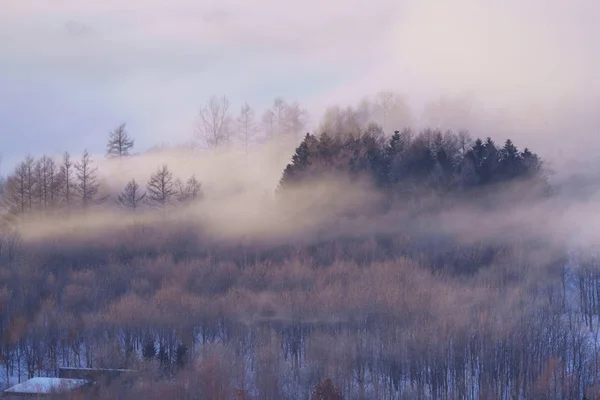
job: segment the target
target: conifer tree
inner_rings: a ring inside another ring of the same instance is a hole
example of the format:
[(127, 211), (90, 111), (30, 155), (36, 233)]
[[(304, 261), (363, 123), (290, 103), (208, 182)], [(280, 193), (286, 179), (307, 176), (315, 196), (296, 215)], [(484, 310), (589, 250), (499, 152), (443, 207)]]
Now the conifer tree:
[(97, 175), (97, 167), (93, 166), (93, 161), (90, 154), (87, 150), (84, 150), (81, 160), (74, 165), (77, 179), (76, 189), (80, 197), (81, 204), (84, 208), (89, 206), (95, 199), (96, 194), (98, 193), (99, 185)]
[(107, 144), (107, 157), (122, 157), (130, 155), (130, 151), (134, 146), (134, 140), (130, 137), (125, 128), (126, 124), (122, 124), (110, 132), (109, 140)]
[(16, 214), (22, 214), (29, 211), (29, 203), (28, 199), (31, 194), (28, 190), (26, 164), (23, 162), (18, 165), (13, 174), (8, 177), (5, 190), (4, 201), (8, 210)]
[(151, 205), (158, 207), (164, 207), (171, 203), (174, 198), (177, 194), (175, 183), (173, 176), (167, 165), (164, 165), (156, 171), (150, 178), (147, 185), (148, 200)]
[(58, 185), (58, 192), (62, 202), (67, 209), (71, 208), (73, 202), (75, 197), (76, 187), (76, 172), (69, 153), (65, 152), (60, 166), (57, 185)]
[(177, 199), (181, 202), (189, 202), (193, 201), (202, 197), (201, 188), (201, 184), (193, 174), (184, 185), (182, 181), (177, 179), (175, 184), (177, 191)]
[(133, 180), (129, 181), (123, 191), (118, 195), (117, 200), (118, 204), (124, 207), (132, 209), (134, 212), (141, 205), (147, 194), (141, 190), (139, 185), (134, 178)]
[(253, 140), (254, 140), (258, 130), (257, 124), (255, 120), (255, 112), (253, 108), (249, 106), (246, 102), (241, 108), (238, 116), (236, 120), (238, 134), (244, 146), (246, 156), (248, 155), (249, 147)]

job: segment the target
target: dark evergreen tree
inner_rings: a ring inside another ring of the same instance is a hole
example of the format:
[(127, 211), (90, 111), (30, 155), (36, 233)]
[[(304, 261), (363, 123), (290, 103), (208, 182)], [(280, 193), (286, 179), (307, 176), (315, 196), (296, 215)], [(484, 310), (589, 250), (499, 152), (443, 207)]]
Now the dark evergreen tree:
[(176, 363), (179, 368), (183, 368), (187, 362), (188, 358), (188, 349), (187, 345), (181, 343), (177, 346), (176, 351), (176, 356), (175, 354), (176, 362)]
[(156, 346), (155, 343), (154, 338), (149, 336), (145, 339), (142, 350), (142, 356), (147, 360), (151, 360), (155, 358), (157, 354)]
[(410, 181), (414, 184), (426, 184), (436, 162), (434, 155), (431, 150), (429, 141), (427, 135), (422, 134), (413, 140), (407, 155), (407, 173), (408, 171)]
[(394, 186), (407, 177), (407, 167), (406, 163), (407, 155), (407, 151), (411, 143), (412, 137), (412, 133), (410, 129), (406, 129), (401, 132), (397, 130), (391, 137), (385, 150), (385, 161), (387, 172), (387, 180), (389, 185)]
[(350, 164), (350, 172), (356, 175), (369, 175), (377, 185), (383, 186), (388, 182), (388, 171), (386, 161), (385, 152), (383, 151), (384, 143), (381, 136), (376, 133), (367, 132), (360, 137), (355, 143), (354, 154)]
[(164, 368), (168, 368), (169, 366), (169, 355), (166, 348), (163, 343), (160, 343), (157, 355), (157, 357), (159, 361), (159, 365)]
[(304, 139), (296, 149), (290, 164), (287, 165), (281, 178), (279, 186), (282, 187), (288, 184), (296, 183), (307, 177), (307, 172), (312, 163), (312, 159), (315, 158), (315, 151), (319, 142), (313, 135), (307, 133)]
[(280, 189), (288, 184), (305, 181), (330, 173), (346, 173), (349, 177), (362, 176), (370, 177), (375, 184), (386, 191), (392, 197), (414, 196), (424, 189), (433, 194), (449, 193), (457, 188), (464, 189), (526, 177), (541, 176), (543, 169), (537, 156), (528, 150), (520, 154), (512, 141), (507, 140), (503, 148), (498, 149), (492, 139), (488, 137), (485, 142), (480, 139), (475, 140), (470, 148), (466, 148), (471, 139), (465, 134), (457, 135), (449, 131), (444, 133), (433, 130), (425, 130), (413, 138), (410, 130), (397, 131), (386, 141), (382, 136), (375, 126), (358, 136), (348, 135), (339, 135), (334, 137), (326, 133), (319, 136), (307, 135), (302, 143), (297, 148), (290, 164), (286, 167), (280, 182)]
[(510, 139), (507, 139), (504, 146), (499, 152), (499, 156), (497, 180), (505, 181), (516, 178), (522, 171), (521, 156), (516, 147)]
[(520, 155), (522, 170), (522, 174), (528, 177), (537, 175), (543, 177), (543, 164), (537, 154), (533, 153), (526, 147)]
[(480, 179), (481, 184), (486, 184), (494, 182), (494, 178), (497, 171), (499, 156), (498, 151), (493, 140), (489, 136), (484, 144), (483, 158), (481, 161), (480, 168), (478, 172)]

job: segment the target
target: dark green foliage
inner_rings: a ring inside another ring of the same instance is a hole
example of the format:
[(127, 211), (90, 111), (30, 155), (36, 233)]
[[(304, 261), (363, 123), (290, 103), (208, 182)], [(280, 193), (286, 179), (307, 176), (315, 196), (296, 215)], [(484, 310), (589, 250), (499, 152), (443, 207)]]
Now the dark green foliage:
[(283, 186), (290, 183), (300, 182), (305, 176), (311, 164), (311, 154), (314, 158), (316, 140), (314, 136), (307, 134), (304, 139), (298, 147), (292, 157), (292, 164), (288, 165), (285, 170), (284, 175), (287, 178), (281, 180), (280, 185)]
[[(415, 136), (410, 130), (397, 131), (387, 140), (376, 127), (371, 127), (359, 137), (350, 135), (334, 137), (326, 133), (316, 136), (307, 134), (284, 171), (280, 184), (280, 189), (289, 185), (314, 179), (330, 173), (342, 173), (352, 177), (368, 177), (379, 187), (386, 190), (392, 196), (423, 193), (423, 189), (439, 194), (450, 191), (463, 190), (522, 179), (532, 179), (545, 184), (544, 167), (539, 157), (527, 148), (521, 153), (509, 138), (500, 149), (489, 136), (485, 141), (477, 138), (473, 143), (465, 133), (458, 134), (433, 130), (425, 130)], [(531, 185), (532, 190), (537, 190), (537, 185)]]

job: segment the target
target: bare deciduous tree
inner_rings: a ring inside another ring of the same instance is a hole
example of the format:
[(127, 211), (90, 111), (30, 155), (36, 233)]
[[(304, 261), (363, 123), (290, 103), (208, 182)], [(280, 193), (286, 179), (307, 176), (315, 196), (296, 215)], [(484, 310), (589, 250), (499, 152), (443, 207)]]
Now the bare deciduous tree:
[(201, 184), (193, 174), (184, 185), (181, 180), (177, 179), (175, 183), (177, 190), (177, 199), (181, 202), (190, 202), (201, 197)]
[(308, 115), (307, 111), (300, 106), (298, 102), (288, 103), (280, 97), (274, 99), (272, 107), (264, 112), (262, 122), (266, 138), (282, 137), (283, 135), (298, 136), (301, 134), (306, 124)]
[(461, 157), (464, 157), (468, 151), (472, 148), (473, 142), (473, 141), (468, 131), (464, 130), (458, 131), (457, 142), (458, 147)]
[(44, 155), (35, 163), (36, 187), (36, 200), (39, 207), (44, 210), (53, 207), (57, 198), (58, 184), (57, 186), (58, 181), (57, 177), (58, 173), (55, 161), (51, 158)]
[(287, 104), (280, 96), (274, 99), (272, 107), (264, 112), (262, 119), (263, 128), (267, 139), (277, 138), (284, 134), (286, 130), (286, 114)]
[(274, 101), (272, 109), (275, 120), (274, 120), (276, 132), (275, 132), (277, 136), (281, 136), (284, 132), (285, 126), (285, 113), (287, 108), (287, 104), (281, 97), (277, 97)]
[(8, 178), (6, 186), (6, 192), (4, 199), (8, 210), (14, 213), (24, 213), (30, 210), (29, 207), (29, 198), (33, 195), (29, 191), (27, 172), (27, 167), (25, 162), (21, 162), (15, 169), (12, 175)]
[(257, 126), (255, 119), (255, 112), (253, 108), (246, 102), (241, 108), (240, 113), (236, 121), (237, 124), (238, 134), (243, 142), (245, 150), (246, 155), (248, 154), (248, 150), (250, 143), (254, 140), (256, 135), (258, 131)]
[(308, 118), (308, 112), (300, 106), (299, 102), (294, 102), (286, 106), (284, 113), (285, 121), (285, 128), (288, 134), (294, 137), (298, 138), (304, 133), (303, 131), (305, 128)]
[(28, 156), (22, 165), (26, 177), (27, 193), (27, 202), (28, 210), (33, 211), (34, 193), (36, 183), (35, 176), (35, 162), (34, 157)]
[(324, 114), (321, 122), (319, 132), (326, 132), (334, 136), (347, 135), (349, 134), (357, 137), (365, 130), (368, 125), (370, 115), (368, 111), (369, 104), (365, 101), (361, 105), (362, 109), (354, 109), (353, 107), (349, 106), (344, 109), (342, 109), (338, 106), (329, 107)]
[(376, 107), (380, 110), (382, 117), (381, 125), (386, 133), (392, 130), (400, 130), (409, 127), (412, 122), (411, 112), (408, 105), (402, 97), (394, 92), (385, 91), (377, 93), (375, 100)]
[(229, 101), (226, 96), (218, 97), (213, 95), (208, 101), (206, 105), (200, 109), (199, 116), (199, 122), (196, 131), (197, 137), (206, 143), (209, 148), (215, 148), (227, 143), (230, 139), (230, 128), (231, 121), (228, 113), (229, 109)]
[(173, 175), (166, 165), (164, 165), (151, 176), (147, 184), (148, 202), (152, 205), (160, 207), (165, 207), (170, 203), (177, 194), (177, 190), (173, 179)]
[(383, 119), (382, 123), (384, 131), (387, 131), (388, 126), (388, 118), (394, 103), (394, 93), (385, 91), (377, 93), (376, 98), (376, 103), (377, 107), (381, 110)]
[(117, 202), (124, 207), (131, 208), (134, 212), (141, 205), (146, 196), (145, 192), (141, 191), (139, 184), (137, 183), (135, 179), (132, 179), (126, 186), (123, 191), (119, 194), (117, 198)]
[(89, 206), (91, 202), (93, 202), (99, 188), (99, 184), (97, 180), (97, 167), (93, 166), (93, 161), (90, 154), (87, 150), (84, 150), (81, 160), (74, 165), (78, 182), (76, 186), (76, 189), (80, 196), (83, 208)]
[(268, 109), (263, 113), (261, 121), (263, 128), (264, 137), (268, 139), (275, 136), (275, 113), (270, 109)]
[(71, 160), (70, 154), (68, 152), (64, 152), (62, 162), (60, 166), (59, 175), (58, 179), (59, 191), (58, 191), (62, 199), (61, 199), (67, 209), (70, 208), (73, 202), (76, 190), (75, 173), (74, 166)]
[(126, 124), (123, 123), (116, 128), (110, 133), (109, 140), (107, 144), (107, 157), (121, 157), (130, 155), (129, 151), (134, 147), (134, 140), (130, 137), (125, 128)]

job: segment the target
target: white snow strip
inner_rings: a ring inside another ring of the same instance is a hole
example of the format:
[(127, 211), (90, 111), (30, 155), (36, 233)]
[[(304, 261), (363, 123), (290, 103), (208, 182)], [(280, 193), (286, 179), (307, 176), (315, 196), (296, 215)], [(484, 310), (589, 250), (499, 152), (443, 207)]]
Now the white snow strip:
[(78, 388), (90, 382), (89, 381), (80, 379), (50, 378), (46, 377), (35, 377), (5, 390), (6, 393), (32, 393), (36, 394), (47, 393), (51, 393), (52, 391), (71, 390)]

